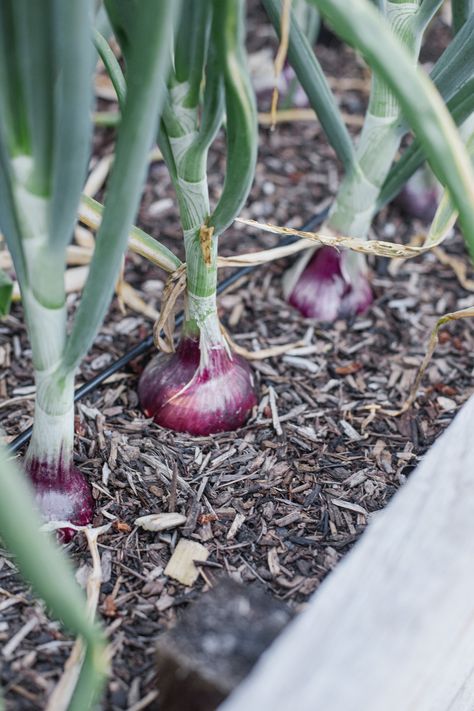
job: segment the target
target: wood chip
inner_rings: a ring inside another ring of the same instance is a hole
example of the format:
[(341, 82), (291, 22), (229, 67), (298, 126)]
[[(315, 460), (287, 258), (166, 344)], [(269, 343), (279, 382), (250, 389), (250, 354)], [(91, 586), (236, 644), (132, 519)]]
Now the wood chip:
[(302, 516), (300, 511), (294, 511), (280, 518), (279, 518), (274, 521), (275, 525), (280, 527), (284, 527), (294, 523), (301, 520)]
[(32, 616), (20, 629), (9, 641), (2, 649), (2, 653), (3, 657), (7, 659), (11, 657), (17, 648), (29, 633), (37, 626), (38, 622), (38, 618)]
[(321, 370), (320, 366), (307, 358), (303, 358), (296, 356), (287, 355), (283, 357), (283, 361), (294, 367), (302, 369), (307, 370), (312, 373), (316, 373)]
[(277, 549), (274, 547), (269, 549), (267, 557), (268, 565), (269, 570), (273, 577), (277, 577), (281, 572), (281, 571)]
[(361, 436), (354, 428), (351, 424), (344, 420), (340, 420), (340, 424), (346, 435), (353, 441), (357, 441), (361, 440)]
[(457, 403), (453, 400), (449, 398), (442, 396), (441, 396), (437, 398), (437, 401), (441, 408), (446, 411), (453, 411), (457, 409)]
[(203, 562), (207, 560), (209, 553), (205, 547), (196, 541), (182, 538), (178, 543), (171, 558), (168, 563), (165, 569), (164, 574), (187, 586), (192, 586), (198, 577), (199, 573), (199, 569), (195, 566), (195, 561)]
[(276, 396), (274, 388), (271, 385), (268, 390), (269, 390), (269, 399), (272, 417), (273, 426), (277, 435), (280, 436), (283, 434), (283, 431), (280, 424), (276, 402)]
[(357, 504), (339, 499), (331, 499), (332, 503), (336, 506), (340, 508), (349, 510), (354, 512), (359, 513), (367, 517), (369, 514), (367, 510), (361, 506)]
[(146, 515), (138, 518), (135, 520), (134, 524), (147, 531), (161, 531), (175, 528), (182, 525), (186, 522), (186, 516), (181, 514), (172, 512), (173, 513), (162, 513)]
[(242, 525), (245, 520), (245, 516), (241, 513), (237, 513), (226, 536), (227, 540), (233, 539)]

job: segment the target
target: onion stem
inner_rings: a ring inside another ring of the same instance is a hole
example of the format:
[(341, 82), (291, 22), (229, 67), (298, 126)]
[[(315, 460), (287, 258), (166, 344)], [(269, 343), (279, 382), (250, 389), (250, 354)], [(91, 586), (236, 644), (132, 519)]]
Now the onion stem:
[[(326, 226), (335, 233), (349, 235), (355, 238), (366, 239), (375, 213), (380, 192), (397, 152), (404, 132), (401, 109), (394, 93), (378, 74), (373, 73), (369, 103), (356, 151), (356, 159), (346, 172), (332, 207)], [(313, 263), (315, 249), (306, 251), (284, 278), (285, 294), (292, 304), (310, 316), (318, 318), (321, 312), (317, 300), (334, 298), (334, 280), (340, 280), (338, 288), (341, 295), (348, 289), (360, 294), (360, 304), (356, 299), (353, 303), (354, 313), (358, 313), (370, 303), (366, 264), (363, 255), (344, 251), (339, 258), (340, 264), (324, 277), (320, 266)], [(420, 3), (412, 0), (386, 1), (381, 8), (394, 34), (410, 52), (414, 66), (417, 60), (426, 23), (421, 21), (419, 13)], [(331, 313), (349, 315), (341, 300), (340, 310), (332, 306)], [(326, 290), (317, 282), (322, 277), (333, 294), (322, 297)], [(313, 292), (311, 285), (312, 280), (316, 280)], [(304, 285), (299, 283), (304, 278)]]

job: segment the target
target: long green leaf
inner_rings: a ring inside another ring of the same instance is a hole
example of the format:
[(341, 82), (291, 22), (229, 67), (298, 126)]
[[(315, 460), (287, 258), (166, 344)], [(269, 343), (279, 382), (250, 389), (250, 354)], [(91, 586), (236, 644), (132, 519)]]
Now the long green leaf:
[[(458, 213), (450, 195), (449, 191), (445, 190), (433, 220), (426, 240), (426, 244), (433, 243), (438, 243), (453, 227), (458, 217)], [(474, 158), (474, 133), (471, 134), (466, 143), (466, 148), (472, 161)]]
[(418, 11), (418, 27), (424, 30), (427, 26), (436, 13), (443, 3), (444, 0), (422, 0), (421, 6)]
[(53, 38), (57, 32), (61, 32), (63, 28), (56, 28), (54, 22), (56, 9), (54, 0), (32, 3), (28, 0), (3, 0), (7, 2), (13, 2), (15, 18), (17, 24), (22, 88), (26, 107), (33, 160), (33, 171), (30, 181), (30, 191), (44, 197), (50, 197), (53, 153), (54, 101), (54, 79), (56, 75)]
[(2, 270), (0, 268), (0, 318), (9, 314), (13, 289), (13, 283), (9, 276)]
[[(70, 337), (67, 342), (63, 359), (63, 366), (66, 371), (74, 370), (89, 348), (106, 312), (111, 299), (127, 242), (128, 234), (136, 213), (147, 166), (147, 156), (155, 134), (164, 99), (165, 79), (167, 75), (172, 42), (175, 13), (180, 10), (178, 0), (164, 0), (157, 5), (153, 0), (140, 0), (139, 11), (131, 18), (130, 35), (127, 41), (127, 95), (118, 137), (115, 159), (110, 177), (104, 213), (89, 274)], [(112, 0), (106, 5), (118, 11), (125, 9), (126, 16), (132, 4), (127, 0)]]
[[(424, 150), (418, 140), (414, 140), (412, 144), (406, 149), (400, 159), (393, 165), (380, 193), (377, 203), (377, 211), (381, 208), (395, 197), (413, 174), (423, 163), (426, 159)], [(455, 96), (448, 102), (447, 106), (457, 126), (460, 126), (474, 111), (474, 78), (464, 84)]]
[[(136, 253), (140, 254), (159, 266), (169, 273), (181, 267), (182, 263), (178, 257), (161, 243), (134, 225), (129, 232), (129, 248)], [(86, 224), (93, 229), (97, 229), (101, 222), (104, 210), (103, 205), (89, 196), (83, 195), (79, 211), (80, 219)]]
[[(15, 555), (15, 561), (21, 572), (54, 615), (63, 622), (70, 631), (83, 637), (88, 646), (88, 656), (93, 659), (93, 669), (83, 669), (81, 685), (85, 692), (84, 699), (91, 701), (99, 696), (104, 684), (107, 667), (104, 638), (98, 626), (89, 620), (84, 596), (76, 583), (70, 563), (63, 551), (54, 543), (50, 535), (40, 531), (41, 521), (36, 509), (31, 489), (23, 474), (9, 457), (2, 445), (0, 451), (0, 537), (9, 550)], [(81, 711), (85, 711), (90, 706), (84, 704)]]
[[(474, 31), (474, 16), (471, 16), (462, 29), (450, 43), (436, 62), (430, 74), (430, 78), (434, 83), (445, 102), (452, 102), (454, 106), (457, 98), (463, 91), (467, 83), (474, 79), (474, 43), (472, 39)], [(409, 126), (405, 123), (400, 129), (403, 133), (409, 130)], [(451, 114), (455, 111), (451, 109)]]
[(391, 33), (384, 19), (367, 0), (352, 0), (349, 6), (344, 0), (312, 0), (330, 22), (337, 33), (362, 52), (368, 62), (390, 87), (396, 95), (404, 113), (425, 151), (429, 161), (442, 183), (448, 188), (459, 211), (461, 225), (472, 256), (474, 257), (474, 174), (463, 144), (452, 119), (438, 92), (428, 78), (419, 70), (414, 70), (408, 54)]
[[(63, 275), (64, 249), (71, 239), (89, 156), (91, 129), (90, 113), (92, 104), (93, 50), (91, 43), (91, 0), (52, 0), (31, 4), (25, 0), (6, 0), (0, 6), (0, 60), (5, 59), (4, 53), (8, 48), (13, 54), (6, 59), (7, 70), (14, 76), (0, 82), (0, 106), (2, 110), (2, 125), (0, 129), (0, 218), (14, 262), (18, 280), (24, 288), (27, 280), (41, 301), (60, 305), (64, 299)], [(8, 124), (11, 117), (17, 117), (21, 123), (23, 115), (26, 124), (14, 138)], [(15, 40), (14, 44), (6, 35), (7, 30)], [(25, 242), (35, 232), (37, 239)]]
[[(18, 281), (22, 284), (26, 283), (27, 275), (27, 271), (21, 236), (21, 230), (15, 205), (12, 189), (11, 170), (7, 150), (5, 137), (2, 131), (1, 121), (0, 124), (0, 228), (4, 235), (11, 255), (13, 260)], [(0, 83), (0, 95), (2, 85)]]
[(101, 58), (115, 90), (120, 108), (122, 111), (125, 105), (126, 93), (126, 82), (119, 63), (108, 42), (98, 30), (94, 30), (94, 43)]
[[(345, 168), (347, 172), (356, 165), (357, 161), (355, 151), (352, 140), (342, 118), (341, 113), (321, 67), (308, 40), (292, 14), (288, 53), (289, 60), (327, 136), (329, 141)], [(281, 0), (263, 0), (263, 4), (270, 19), (278, 34), (280, 33), (281, 11)]]
[(452, 21), (454, 33), (457, 34), (467, 21), (470, 16), (474, 13), (474, 0), (451, 0), (452, 14)]
[(474, 44), (473, 40), (474, 26), (474, 16), (471, 15), (460, 31), (456, 35), (435, 64), (430, 74), (432, 80), (443, 98), (447, 102), (456, 94), (465, 83), (474, 77)]
[(254, 178), (258, 144), (258, 129), (255, 99), (248, 71), (244, 47), (244, 4), (242, 0), (214, 0), (214, 14), (211, 32), (223, 73), (225, 91), (227, 163), (226, 172), (222, 193), (217, 205), (209, 221), (209, 225), (213, 227), (216, 235), (220, 234), (233, 222), (246, 200)]
[(210, 23), (212, 15), (212, 0), (183, 0), (183, 6), (175, 46), (174, 73), (178, 82), (188, 82), (189, 90), (185, 102), (185, 106), (192, 108), (198, 105), (200, 96), (203, 75), (206, 58), (209, 35)]
[(52, 250), (66, 247), (70, 242), (76, 220), (78, 206), (89, 160), (92, 127), (90, 116), (93, 100), (92, 85), (95, 55), (91, 39), (92, 0), (55, 0), (54, 51), (57, 76), (50, 79), (54, 84), (54, 131), (53, 140), (52, 195), (50, 206), (50, 238)]
[(4, 134), (5, 145), (13, 155), (28, 153), (30, 149), (30, 140), (27, 114), (21, 77), (20, 50), (14, 18), (12, 2), (5, 1), (0, 3), (0, 114), (2, 118), (1, 127)]
[[(198, 135), (184, 155), (182, 162), (181, 173), (189, 182), (199, 180), (205, 170), (205, 165), (207, 161), (207, 152), (222, 124), (224, 113), (224, 84), (220, 66), (219, 57), (215, 45), (211, 42), (208, 53), (206, 71), (205, 87), (201, 110), (200, 123), (198, 130)], [(166, 155), (165, 157), (168, 167), (172, 172), (174, 160), (171, 155), (172, 164), (170, 169)]]

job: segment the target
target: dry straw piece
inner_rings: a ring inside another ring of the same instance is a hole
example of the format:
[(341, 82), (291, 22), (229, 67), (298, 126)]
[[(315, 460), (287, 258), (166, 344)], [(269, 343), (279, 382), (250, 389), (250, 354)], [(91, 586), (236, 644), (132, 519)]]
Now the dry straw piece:
[[(301, 231), (296, 229), (278, 226), (249, 219), (237, 218), (236, 222), (276, 234), (300, 237), (302, 241), (288, 246), (293, 248), (293, 252), (309, 248), (314, 242), (327, 246), (350, 249), (363, 254), (395, 258), (412, 258), (420, 255), (432, 249), (442, 243), (449, 233), (449, 230), (437, 233), (429, 233), (420, 246), (395, 244), (381, 240), (364, 240), (356, 238), (338, 235), (325, 226), (326, 234)], [(284, 252), (287, 248), (276, 248), (281, 250), (280, 256), (287, 256)], [(265, 252), (256, 254), (265, 255)]]
[[(163, 290), (160, 315), (154, 326), (153, 333), (155, 345), (160, 350), (166, 353), (174, 353), (173, 333), (174, 335), (176, 302), (180, 295), (184, 290), (186, 286), (186, 270), (184, 264), (169, 276), (167, 281)], [(160, 335), (163, 330), (164, 338)]]
[(399, 416), (406, 412), (413, 404), (416, 400), (417, 392), (424, 374), (430, 362), (439, 340), (439, 331), (441, 327), (450, 322), (467, 318), (474, 317), (474, 306), (448, 313), (439, 318), (430, 336), (426, 352), (422, 362), (419, 368), (414, 382), (410, 391), (409, 395), (399, 410), (388, 410), (381, 408), (379, 411), (383, 414), (391, 416)]
[(283, 69), (288, 50), (290, 26), (291, 8), (291, 0), (283, 0), (282, 7), (280, 33), (281, 37), (280, 42), (274, 63), (275, 84), (273, 89), (270, 114), (271, 116), (271, 128), (274, 129), (277, 121), (276, 117), (279, 94), (277, 83)]

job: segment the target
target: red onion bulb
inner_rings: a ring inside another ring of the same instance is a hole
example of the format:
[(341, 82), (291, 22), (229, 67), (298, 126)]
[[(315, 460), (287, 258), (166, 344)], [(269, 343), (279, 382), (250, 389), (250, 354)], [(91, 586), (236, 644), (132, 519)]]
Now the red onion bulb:
[(257, 402), (252, 371), (246, 361), (238, 355), (229, 353), (225, 345), (221, 344), (209, 348), (204, 365), (202, 361), (199, 339), (184, 335), (173, 355), (159, 354), (147, 366), (141, 376), (138, 389), (141, 406), (146, 415), (162, 426), (180, 432), (203, 436), (219, 432), (235, 430), (245, 423)]
[[(25, 464), (25, 469), (33, 484), (38, 505), (44, 521), (68, 521), (77, 526), (83, 526), (91, 523), (94, 511), (94, 503), (89, 483), (83, 473), (73, 466), (66, 466), (62, 463), (52, 464), (32, 457)], [(73, 528), (64, 528), (58, 530), (58, 539), (65, 543), (69, 542), (76, 532)]]
[(289, 297), (289, 302), (301, 312), (303, 316), (323, 322), (332, 322), (339, 318), (346, 318), (364, 312), (373, 301), (372, 291), (365, 272), (360, 267), (358, 263), (348, 258), (353, 256), (346, 252), (340, 252), (333, 247), (323, 246), (316, 251), (294, 286)]

